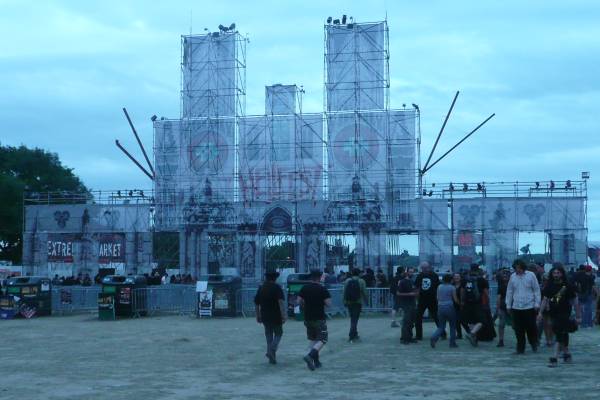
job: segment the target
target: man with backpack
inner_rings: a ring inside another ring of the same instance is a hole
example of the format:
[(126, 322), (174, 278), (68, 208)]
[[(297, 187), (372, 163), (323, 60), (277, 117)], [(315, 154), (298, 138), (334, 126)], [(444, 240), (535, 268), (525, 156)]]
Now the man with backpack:
[(351, 277), (345, 281), (344, 286), (343, 295), (344, 303), (348, 310), (350, 318), (349, 342), (352, 343), (360, 340), (358, 335), (357, 326), (361, 311), (362, 311), (362, 303), (367, 300), (366, 285), (365, 281), (359, 276), (361, 271), (357, 268), (354, 268), (351, 273)]

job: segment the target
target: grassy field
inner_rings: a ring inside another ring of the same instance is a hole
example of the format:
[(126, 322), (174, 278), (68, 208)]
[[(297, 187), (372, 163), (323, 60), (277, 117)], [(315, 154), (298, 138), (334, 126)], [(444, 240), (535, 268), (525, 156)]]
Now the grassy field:
[[(546, 366), (550, 351), (544, 348), (537, 354), (528, 353), (524, 356), (512, 356), (514, 337), (512, 330), (507, 330), (507, 348), (497, 349), (494, 343), (481, 343), (479, 348), (473, 348), (464, 340), (459, 341), (459, 349), (450, 349), (442, 340), (434, 351), (427, 340), (418, 344), (405, 346), (399, 343), (400, 329), (389, 328), (389, 320), (382, 317), (361, 318), (358, 330), (364, 341), (353, 344), (347, 343), (348, 319), (329, 320), (330, 340), (321, 355), (322, 369), (312, 372), (307, 369), (302, 359), (307, 347), (303, 324), (295, 321), (286, 322), (277, 365), (269, 365), (264, 355), (263, 328), (252, 319), (197, 319), (188, 317), (172, 316), (113, 321), (99, 321), (91, 314), (66, 317), (50, 317), (27, 320), (0, 321), (0, 399), (258, 399), (488, 399), (600, 399), (600, 328), (581, 330), (572, 337), (574, 362), (552, 370)], [(434, 325), (427, 323), (425, 329), (427, 335)]]

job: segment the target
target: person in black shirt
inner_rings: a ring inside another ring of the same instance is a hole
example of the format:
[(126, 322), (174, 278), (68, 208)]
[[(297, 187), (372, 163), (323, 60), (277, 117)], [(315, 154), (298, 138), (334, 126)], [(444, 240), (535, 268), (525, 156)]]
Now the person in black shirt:
[(504, 338), (505, 328), (507, 320), (508, 314), (506, 308), (506, 292), (508, 284), (510, 277), (510, 271), (506, 269), (503, 269), (498, 272), (497, 276), (498, 292), (496, 304), (496, 316), (498, 320), (498, 342), (497, 347), (504, 347)]
[(275, 282), (280, 273), (275, 272), (267, 272), (265, 275), (265, 281), (258, 289), (254, 300), (256, 307), (256, 318), (258, 323), (263, 323), (267, 345), (267, 351), (265, 355), (271, 364), (276, 364), (276, 352), (283, 333), (282, 325), (286, 320), (286, 308), (284, 302), (284, 293), (280, 286)]
[(407, 273), (402, 273), (402, 278), (398, 283), (396, 294), (399, 307), (402, 309), (403, 313), (401, 336), (400, 340), (402, 344), (408, 344), (416, 342), (416, 339), (413, 339), (412, 329), (413, 329), (415, 317), (416, 299), (418, 292), (413, 283), (410, 269), (405, 272)]
[[(581, 322), (581, 310), (577, 298), (576, 289), (567, 281), (567, 277), (564, 268), (560, 266), (555, 266), (550, 272), (550, 280), (542, 292), (543, 299), (540, 310), (543, 310), (547, 305), (552, 323), (552, 328), (556, 337), (554, 357), (550, 357), (549, 367), (556, 367), (558, 364), (558, 356), (562, 350), (564, 362), (569, 362), (573, 359), (568, 349), (569, 343), (569, 332), (574, 330), (573, 322), (570, 318), (573, 303), (576, 310), (576, 323), (578, 326)], [(540, 311), (537, 317), (539, 321), (544, 317)]]
[[(437, 288), (439, 285), (439, 277), (433, 272), (429, 262), (422, 262), (420, 266), (422, 272), (418, 274), (415, 283), (415, 285), (418, 291), (418, 301), (415, 318), (416, 338), (418, 340), (422, 340), (423, 334), (422, 323), (424, 311), (428, 309), (429, 316), (433, 318), (437, 326), (438, 323), (437, 314)], [(441, 337), (445, 337), (444, 333)]]
[(596, 293), (595, 288), (595, 279), (592, 273), (592, 267), (588, 265), (588, 266), (581, 265), (578, 272), (575, 275), (574, 282), (576, 286), (579, 302), (582, 308), (582, 321), (581, 328), (589, 328), (593, 327), (593, 320), (592, 316), (594, 297)]
[(404, 268), (399, 266), (396, 270), (396, 274), (391, 278), (390, 283), (390, 293), (392, 297), (393, 301), (393, 307), (391, 311), (391, 316), (392, 320), (391, 325), (392, 328), (399, 327), (399, 326), (396, 320), (396, 315), (400, 309), (399, 298), (397, 295), (398, 286), (399, 282), (403, 279), (404, 272)]
[(307, 331), (307, 337), (310, 342), (311, 349), (309, 353), (303, 358), (310, 370), (321, 367), (319, 356), (319, 352), (328, 340), (328, 336), (325, 311), (325, 306), (331, 306), (331, 296), (328, 290), (319, 283), (322, 271), (314, 270), (310, 272), (311, 282), (304, 285), (298, 295), (299, 304), (303, 307), (306, 331)]

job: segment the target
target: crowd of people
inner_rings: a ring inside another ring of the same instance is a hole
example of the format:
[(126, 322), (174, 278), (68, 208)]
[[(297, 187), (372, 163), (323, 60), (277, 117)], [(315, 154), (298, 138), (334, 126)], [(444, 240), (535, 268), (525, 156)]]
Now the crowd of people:
[[(497, 347), (504, 347), (505, 329), (508, 324), (513, 327), (516, 339), (515, 355), (524, 355), (528, 342), (532, 352), (538, 352), (543, 335), (547, 347), (553, 347), (553, 353), (548, 362), (548, 367), (556, 367), (560, 357), (566, 363), (573, 361), (569, 345), (569, 335), (578, 329), (592, 327), (594, 302), (598, 296), (591, 267), (581, 265), (578, 271), (566, 271), (562, 263), (554, 263), (547, 274), (542, 266), (527, 263), (518, 258), (512, 265), (512, 271), (507, 268), (497, 271), (495, 278), (499, 287), (493, 310), (488, 280), (478, 264), (472, 264), (469, 270), (462, 273), (446, 274), (440, 278), (426, 261), (421, 263), (419, 274), (410, 268), (398, 267), (394, 277), (382, 279), (370, 269), (364, 272), (355, 268), (348, 273), (330, 274), (322, 280), (321, 270), (310, 271), (311, 283), (305, 284), (299, 292), (298, 301), (302, 308), (310, 351), (303, 358), (308, 368), (314, 370), (321, 367), (319, 353), (328, 340), (325, 308), (331, 305), (331, 296), (326, 286), (333, 283), (332, 274), (343, 287), (343, 300), (350, 316), (349, 343), (359, 342), (358, 325), (363, 303), (367, 301), (367, 289), (386, 281), (394, 300), (391, 327), (400, 327), (400, 343), (407, 345), (423, 340), (423, 318), (426, 311), (437, 327), (429, 339), (430, 347), (435, 348), (439, 341), (447, 338), (449, 347), (458, 348), (457, 340), (465, 337), (472, 347), (477, 347), (480, 341), (492, 341), (498, 336)], [(265, 283), (258, 288), (254, 301), (257, 307), (257, 321), (264, 325), (267, 347), (266, 356), (270, 363), (276, 364), (276, 352), (283, 334), (282, 327), (287, 318), (283, 292), (276, 282), (279, 273), (271, 272), (266, 275)], [(595, 315), (599, 324), (600, 311)], [(397, 322), (401, 310), (402, 322)], [(600, 299), (595, 306), (600, 310)]]

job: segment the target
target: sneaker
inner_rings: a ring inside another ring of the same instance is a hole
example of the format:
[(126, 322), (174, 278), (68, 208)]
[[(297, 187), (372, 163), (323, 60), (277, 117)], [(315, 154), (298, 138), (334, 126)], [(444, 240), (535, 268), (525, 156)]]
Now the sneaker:
[(459, 347), (456, 343), (452, 343), (448, 346), (451, 348), (457, 348)]
[(473, 347), (477, 347), (478, 346), (477, 339), (473, 334), (467, 334), (465, 335), (467, 339)]
[(314, 371), (316, 367), (315, 366), (315, 362), (313, 358), (309, 355), (307, 355), (303, 357), (303, 359), (306, 363), (309, 370)]
[(501, 339), (496, 346), (497, 347), (499, 348), (504, 347), (504, 343)]
[(538, 351), (538, 345), (536, 344), (532, 345), (531, 344), (531, 348), (533, 353), (537, 353)]
[(557, 367), (558, 366), (558, 362), (557, 358), (553, 357), (550, 357), (548, 367), (553, 368)]
[(563, 354), (563, 361), (566, 363), (571, 363), (572, 361), (572, 355), (569, 353), (565, 353), (567, 354)]
[(276, 359), (276, 357), (274, 353), (268, 352), (264, 355), (267, 357), (270, 364), (277, 364)]
[(435, 349), (436, 344), (436, 340), (433, 338), (430, 339), (430, 344), (431, 348), (434, 348)]
[(396, 321), (392, 321), (391, 326), (392, 328), (396, 328), (400, 327), (400, 326)]
[(322, 367), (322, 363), (318, 360), (314, 360), (314, 364), (315, 368), (320, 368)]

